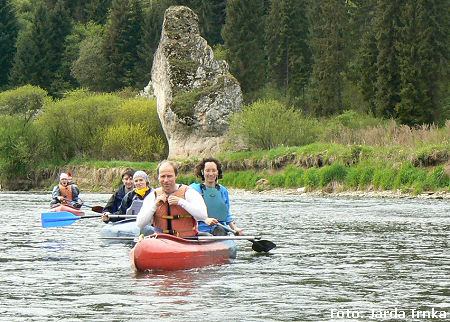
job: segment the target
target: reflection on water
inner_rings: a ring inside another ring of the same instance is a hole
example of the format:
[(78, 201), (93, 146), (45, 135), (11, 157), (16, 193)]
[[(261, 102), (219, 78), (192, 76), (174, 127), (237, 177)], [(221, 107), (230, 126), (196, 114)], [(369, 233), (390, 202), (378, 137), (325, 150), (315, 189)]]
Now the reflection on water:
[[(432, 309), (449, 311), (450, 282), (448, 275), (450, 264), (449, 238), (450, 234), (450, 203), (446, 201), (430, 201), (407, 199), (364, 199), (324, 198), (301, 196), (257, 195), (236, 191), (231, 194), (233, 212), (248, 235), (258, 235), (279, 245), (270, 254), (254, 253), (251, 242), (239, 241), (238, 258), (228, 265), (174, 272), (133, 273), (128, 258), (130, 246), (121, 244), (108, 244), (99, 239), (102, 222), (97, 218), (83, 220), (66, 227), (44, 229), (40, 225), (40, 213), (48, 207), (49, 194), (1, 193), (0, 225), (0, 321), (44, 320), (103, 321), (155, 320), (160, 321), (197, 320), (220, 321), (336, 321), (338, 313), (348, 310), (359, 314), (350, 321), (389, 320), (370, 316), (371, 310), (408, 310), (402, 321), (420, 321), (409, 313), (412, 309), (428, 311)], [(88, 194), (83, 197), (91, 205), (103, 205), (110, 195)]]

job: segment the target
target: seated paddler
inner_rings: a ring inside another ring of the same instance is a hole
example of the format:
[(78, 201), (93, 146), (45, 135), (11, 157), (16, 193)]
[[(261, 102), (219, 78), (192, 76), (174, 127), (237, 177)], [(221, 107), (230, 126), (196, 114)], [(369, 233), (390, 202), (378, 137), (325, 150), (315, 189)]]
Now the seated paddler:
[(114, 217), (110, 217), (111, 213), (109, 212), (104, 212), (102, 215), (102, 220), (106, 223), (110, 221), (113, 222), (120, 221), (125, 218), (115, 217), (119, 215), (137, 215), (139, 212), (143, 204), (143, 200), (150, 194), (152, 193), (153, 189), (149, 186), (149, 182), (148, 175), (143, 171), (139, 170), (134, 173), (133, 176), (134, 189), (130, 191), (124, 196), (120, 205), (119, 209), (112, 214), (116, 216)]
[(181, 237), (197, 236), (198, 232), (198, 226), (197, 222), (207, 219), (207, 209), (202, 197), (197, 191), (183, 184), (176, 183), (178, 172), (178, 168), (175, 162), (165, 160), (160, 163), (157, 170), (160, 187), (156, 189), (154, 193), (149, 194), (144, 200), (143, 205), (137, 217), (136, 224), (142, 230), (147, 224), (151, 224), (157, 232), (169, 234)]
[(195, 167), (195, 175), (201, 179), (201, 183), (192, 183), (190, 186), (201, 194), (207, 207), (208, 217), (207, 219), (198, 223), (200, 232), (208, 233), (214, 235), (225, 235), (228, 233), (222, 226), (227, 226), (233, 230), (234, 230), (237, 235), (243, 235), (243, 229), (238, 227), (230, 210), (230, 203), (228, 189), (217, 181), (223, 177), (223, 172), (221, 163), (216, 159), (211, 157), (202, 159)]
[(54, 187), (52, 191), (52, 200), (50, 204), (51, 207), (55, 207), (61, 205), (66, 205), (77, 209), (81, 208), (83, 203), (79, 196), (80, 191), (77, 186), (73, 184), (69, 184), (69, 177), (67, 173), (61, 173), (59, 179), (59, 184)]

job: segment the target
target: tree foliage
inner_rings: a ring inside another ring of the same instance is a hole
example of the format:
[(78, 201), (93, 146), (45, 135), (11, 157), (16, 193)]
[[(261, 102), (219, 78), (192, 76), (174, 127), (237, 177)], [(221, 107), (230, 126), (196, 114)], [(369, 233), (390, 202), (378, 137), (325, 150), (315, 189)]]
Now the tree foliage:
[(348, 18), (347, 7), (344, 1), (325, 0), (315, 1), (312, 7), (312, 15), (311, 19), (312, 29), (311, 43), (314, 59), (312, 74), (312, 86), (313, 106), (315, 114), (321, 116), (336, 114), (343, 111), (344, 107), (342, 98), (343, 86), (343, 74), (346, 68), (345, 39)]
[(140, 81), (133, 72), (134, 72), (139, 60), (138, 47), (140, 42), (143, 20), (142, 8), (139, 0), (113, 0), (105, 33), (105, 39), (103, 51), (107, 61), (107, 78), (106, 82), (109, 90), (116, 90), (130, 86), (134, 86)]
[(305, 88), (309, 81), (312, 61), (311, 52), (309, 45), (309, 26), (306, 9), (307, 5), (306, 1), (282, 0), (278, 1), (273, 1), (270, 12), (267, 19), (266, 36), (267, 37), (266, 44), (269, 69), (269, 80), (276, 84), (280, 88), (282, 88), (287, 95), (294, 97), (303, 96)]
[(71, 27), (71, 21), (62, 0), (58, 0), (53, 7), (48, 8), (44, 2), (39, 2), (35, 10), (32, 23), (29, 30), (25, 30), (19, 37), (12, 73), (12, 82), (17, 85), (21, 85), (30, 84), (42, 87), (52, 94), (58, 94), (59, 90), (58, 75), (61, 67), (65, 41), (65, 37), (70, 33)]
[(225, 45), (228, 49), (228, 58), (232, 72), (238, 79), (242, 87), (245, 92), (252, 92), (261, 88), (265, 82), (266, 76), (266, 58), (264, 52), (264, 0), (249, 1), (243, 0), (231, 0), (227, 1), (226, 14), (227, 18), (222, 33)]
[(8, 81), (9, 75), (13, 62), (14, 55), (15, 51), (15, 46), (19, 28), (17, 19), (11, 3), (9, 0), (0, 0), (0, 89), (8, 85)]
[(35, 116), (39, 113), (45, 103), (50, 102), (46, 91), (38, 87), (26, 85), (25, 86), (6, 91), (0, 93), (0, 114), (20, 116), (24, 122), (27, 123)]

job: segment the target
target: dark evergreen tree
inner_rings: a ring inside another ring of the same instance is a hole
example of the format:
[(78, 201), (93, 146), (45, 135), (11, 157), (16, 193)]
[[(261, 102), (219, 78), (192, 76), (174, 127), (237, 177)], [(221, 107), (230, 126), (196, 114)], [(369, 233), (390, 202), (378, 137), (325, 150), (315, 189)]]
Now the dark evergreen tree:
[(338, 113), (343, 111), (343, 102), (342, 98), (343, 86), (343, 73), (346, 67), (346, 57), (345, 53), (346, 35), (348, 23), (348, 13), (345, 1), (323, 0), (313, 2), (312, 7), (312, 17), (311, 15), (312, 33), (311, 44), (313, 52), (314, 61), (312, 75), (312, 86), (311, 90), (313, 99), (312, 105), (316, 115), (322, 115), (324, 116)]
[(141, 38), (137, 50), (139, 58), (135, 67), (135, 72), (138, 77), (137, 87), (141, 88), (148, 84), (148, 83), (151, 78), (151, 70), (153, 62), (153, 58), (159, 43), (160, 39), (165, 10), (172, 4), (172, 0), (159, 0), (161, 1), (152, 2), (150, 6), (144, 10), (144, 19)]
[(387, 0), (378, 0), (375, 21), (374, 29), (376, 37), (377, 51), (378, 55), (376, 68), (377, 72), (375, 103), (376, 116), (391, 118), (396, 118), (395, 106), (399, 103), (400, 99), (399, 93), (400, 87), (400, 80), (398, 54), (396, 47), (397, 41), (397, 33), (399, 25), (399, 21), (400, 9), (399, 2)]
[(109, 8), (110, 8), (112, 0), (91, 0), (86, 2), (84, 6), (85, 20), (88, 21), (92, 21), (96, 23), (103, 24), (106, 22)]
[(64, 49), (65, 38), (70, 31), (71, 21), (63, 5), (62, 1), (58, 1), (53, 8), (48, 8), (46, 4), (42, 2), (38, 3), (35, 11), (30, 29), (22, 33), (17, 43), (17, 50), (12, 71), (12, 82), (16, 85), (30, 84), (42, 87), (54, 96), (59, 91), (57, 79), (63, 55)]
[(221, 34), (221, 30), (225, 22), (225, 18), (226, 0), (196, 0), (194, 9), (197, 14), (199, 18), (200, 29), (203, 36), (211, 47), (217, 44), (222, 44), (223, 40)]
[(250, 93), (259, 89), (264, 85), (266, 78), (265, 68), (266, 66), (266, 59), (264, 51), (264, 28), (265, 24), (264, 7), (264, 0), (258, 0), (250, 1), (244, 0), (228, 0), (226, 10), (226, 20), (222, 34), (228, 53), (228, 59), (232, 73), (236, 76), (240, 83), (244, 93)]
[(65, 67), (64, 63), (66, 43), (66, 37), (70, 34), (72, 27), (71, 23), (72, 23), (69, 12), (63, 0), (58, 0), (54, 6), (54, 7), (49, 10), (49, 28), (51, 31), (51, 35), (49, 40), (51, 47), (51, 59), (48, 66), (50, 70), (52, 79), (49, 91), (51, 94), (62, 95), (65, 90), (70, 89), (71, 85), (75, 85), (73, 79), (70, 75), (70, 69)]
[(449, 20), (450, 9), (447, 1), (437, 0), (418, 0), (404, 3), (401, 12), (397, 48), (399, 57), (400, 73), (400, 90), (399, 94), (400, 100), (396, 106), (396, 113), (399, 120), (403, 123), (411, 125), (426, 123), (440, 122), (442, 110), (439, 100), (439, 88), (446, 75), (448, 71), (448, 29), (444, 26)]
[(16, 42), (18, 34), (18, 24), (12, 5), (9, 0), (0, 0), (0, 89), (5, 87), (8, 83), (9, 74), (12, 66), (16, 47)]
[(107, 82), (109, 90), (117, 90), (122, 88), (135, 86), (139, 81), (138, 76), (135, 72), (139, 59), (138, 48), (142, 32), (143, 17), (142, 8), (139, 0), (113, 0), (111, 9), (106, 29), (106, 33), (104, 47), (104, 55), (107, 59), (108, 77)]
[(375, 102), (377, 66), (377, 59), (378, 53), (374, 28), (374, 20), (376, 0), (359, 0), (353, 1), (355, 5), (350, 12), (350, 23), (351, 41), (348, 43), (353, 44), (350, 67), (346, 77), (352, 82), (357, 84), (363, 96), (369, 107), (369, 112), (375, 115)]
[(269, 68), (269, 79), (286, 92), (289, 96), (294, 97), (303, 96), (305, 87), (309, 80), (310, 76), (312, 58), (308, 40), (309, 28), (306, 11), (306, 1), (302, 0), (298, 1), (294, 0), (281, 0), (272, 2), (272, 6), (267, 21), (266, 35), (267, 37), (266, 45)]

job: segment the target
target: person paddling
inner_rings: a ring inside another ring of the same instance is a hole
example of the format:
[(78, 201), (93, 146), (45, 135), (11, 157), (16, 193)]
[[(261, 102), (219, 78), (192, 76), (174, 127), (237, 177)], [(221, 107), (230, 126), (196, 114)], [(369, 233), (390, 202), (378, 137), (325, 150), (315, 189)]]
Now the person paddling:
[(217, 224), (228, 225), (231, 229), (235, 231), (236, 235), (243, 235), (243, 230), (236, 225), (234, 218), (230, 210), (229, 194), (227, 188), (217, 182), (223, 176), (221, 163), (216, 158), (204, 158), (195, 168), (195, 175), (201, 179), (202, 183), (192, 183), (190, 186), (201, 194), (207, 206), (208, 218), (198, 223), (198, 228), (200, 232), (204, 232), (216, 235), (227, 235), (226, 230)]
[(103, 210), (104, 213), (113, 213), (119, 210), (122, 201), (125, 195), (129, 192), (133, 190), (134, 186), (133, 177), (134, 173), (133, 169), (128, 168), (122, 173), (121, 177), (122, 183), (120, 187), (115, 191), (106, 204)]
[[(134, 185), (134, 189), (125, 195), (118, 210), (112, 214), (117, 215), (137, 215), (141, 208), (143, 203), (144, 198), (150, 194), (153, 190), (149, 185), (148, 175), (143, 171), (139, 171), (134, 172), (133, 179)], [(123, 220), (123, 218), (117, 217), (110, 217), (111, 213), (110, 212), (106, 212), (102, 214), (102, 220), (106, 223), (110, 221), (114, 222), (116, 221)]]
[(52, 191), (52, 200), (50, 204), (51, 208), (61, 205), (67, 205), (74, 208), (78, 209), (82, 207), (83, 201), (78, 197), (80, 192), (77, 186), (73, 184), (69, 184), (69, 177), (67, 173), (60, 173), (59, 184), (55, 186)]
[(141, 230), (148, 224), (152, 224), (156, 231), (165, 233), (181, 237), (187, 237), (196, 236), (198, 232), (197, 226), (197, 221), (204, 220), (207, 218), (207, 209), (202, 197), (197, 191), (185, 185), (176, 183), (178, 171), (177, 165), (173, 162), (165, 160), (160, 163), (157, 170), (159, 180), (161, 187), (156, 189), (154, 193), (148, 195), (144, 200), (143, 205), (137, 217), (136, 224)]

